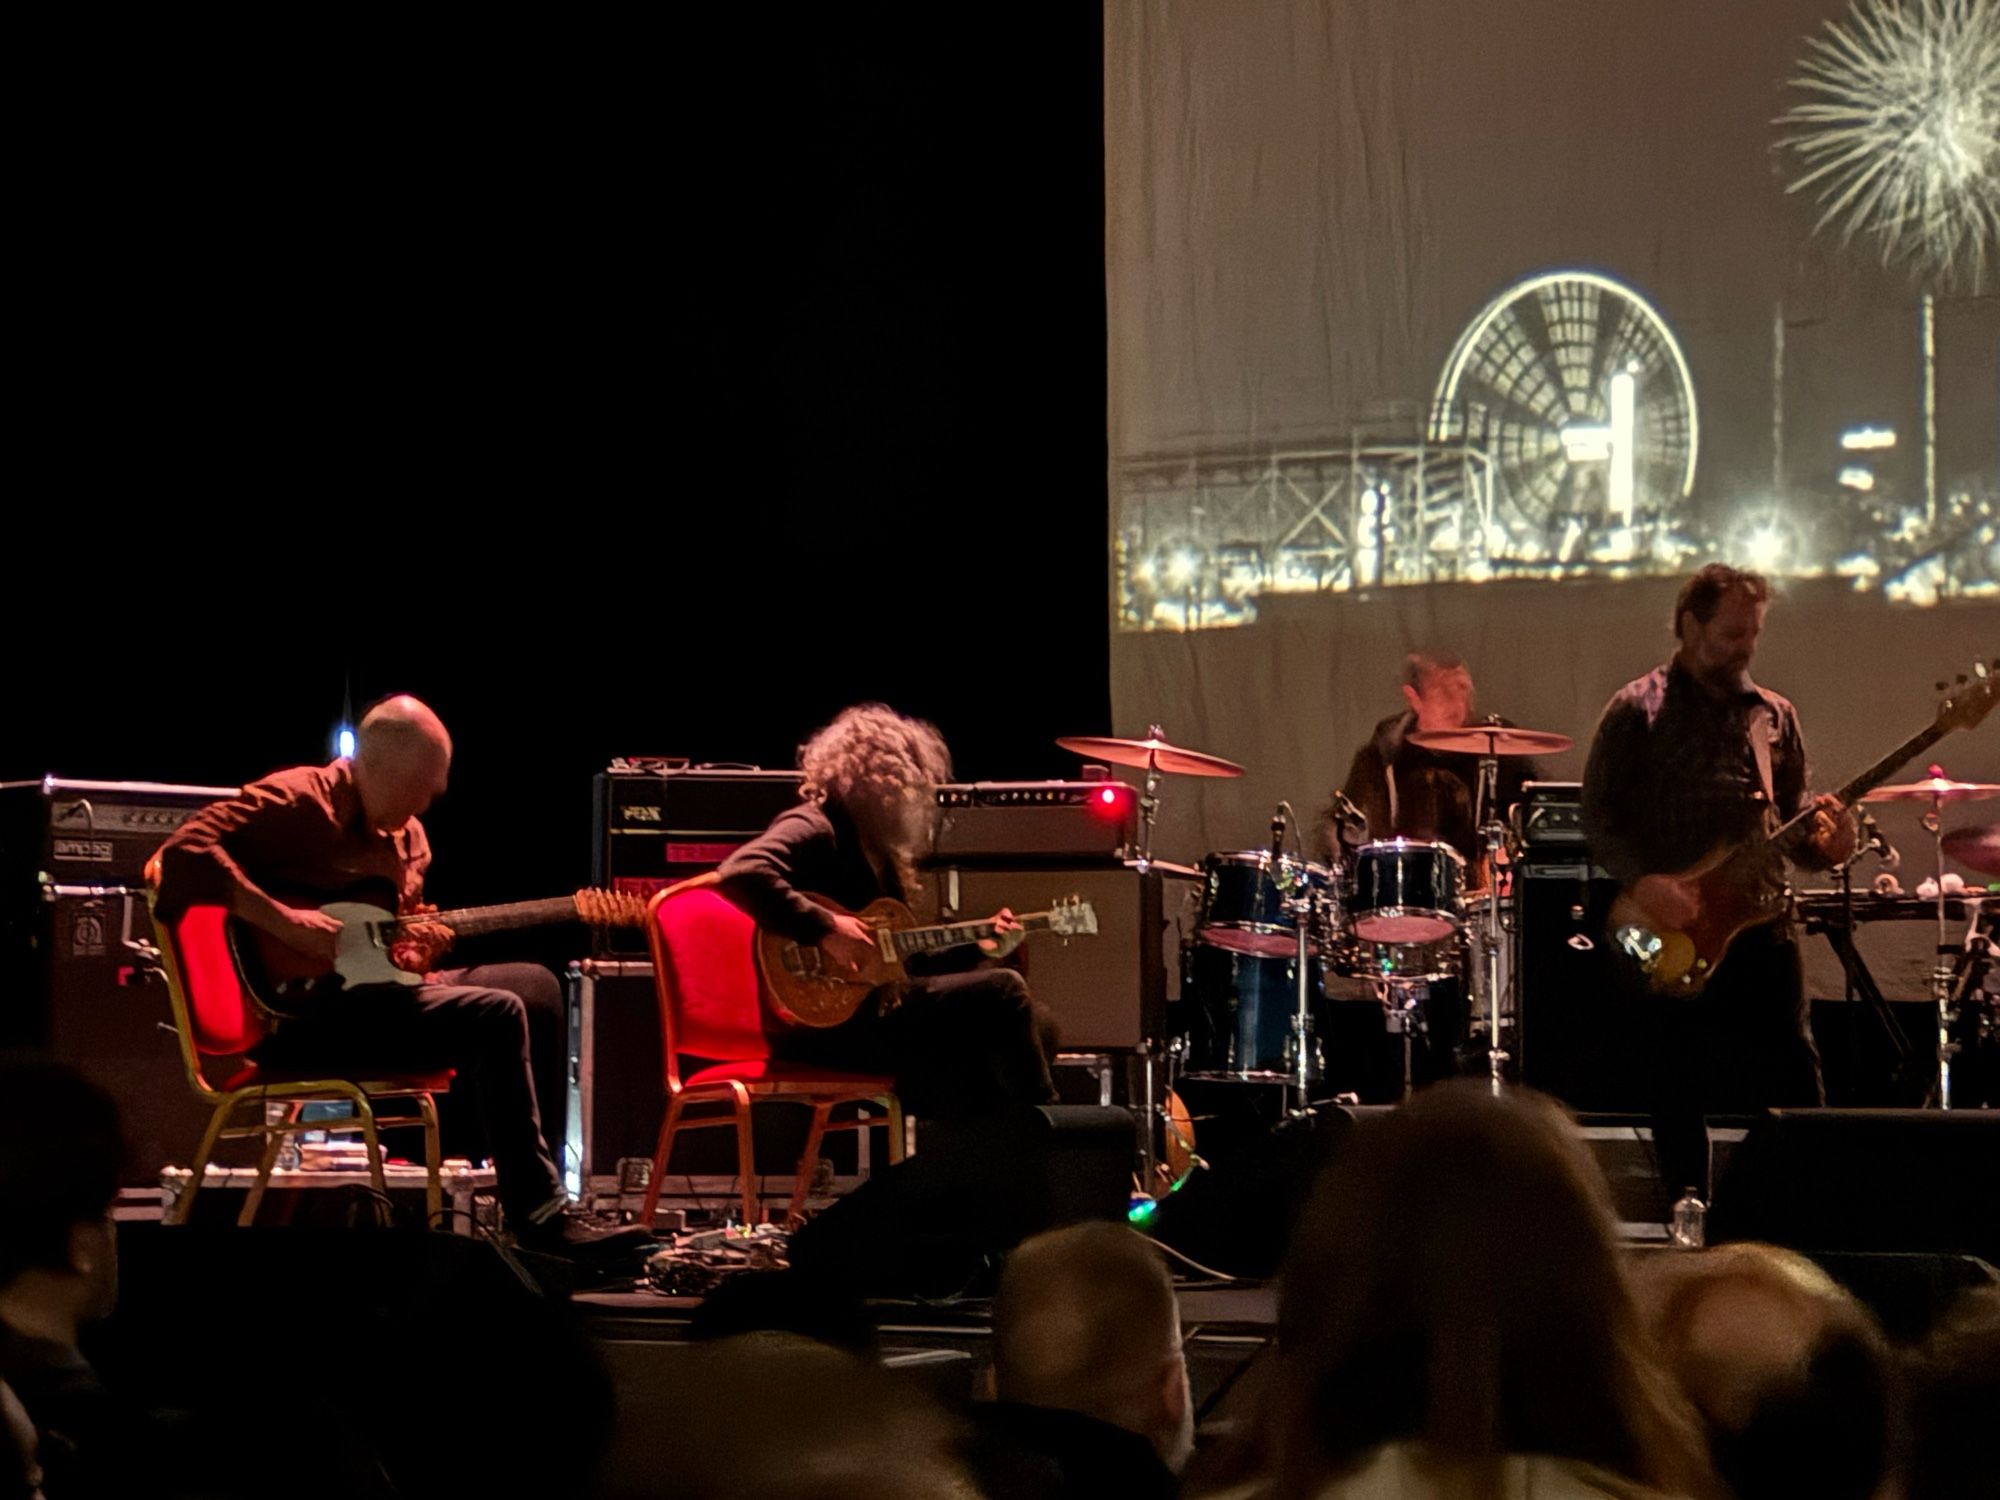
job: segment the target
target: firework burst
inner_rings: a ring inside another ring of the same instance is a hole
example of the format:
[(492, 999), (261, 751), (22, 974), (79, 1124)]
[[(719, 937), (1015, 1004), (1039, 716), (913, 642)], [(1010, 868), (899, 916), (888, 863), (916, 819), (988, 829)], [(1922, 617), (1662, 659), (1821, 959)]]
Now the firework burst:
[(1786, 191), (1813, 190), (1823, 207), (1815, 231), (1834, 226), (1843, 244), (1861, 235), (1876, 241), (1884, 266), (1901, 262), (1938, 286), (1963, 279), (1980, 289), (2000, 234), (2000, 0), (1855, 0), (1849, 15), (1809, 39), (1791, 85), (1811, 97), (1778, 119), (1804, 169)]

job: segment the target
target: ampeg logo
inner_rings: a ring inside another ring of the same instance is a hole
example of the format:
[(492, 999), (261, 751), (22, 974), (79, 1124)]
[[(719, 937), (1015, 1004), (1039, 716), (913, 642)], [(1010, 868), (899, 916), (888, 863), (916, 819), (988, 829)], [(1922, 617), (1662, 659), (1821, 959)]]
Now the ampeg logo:
[(58, 838), (53, 841), (54, 858), (79, 861), (110, 863), (114, 857), (113, 845), (109, 840)]
[(107, 951), (105, 918), (101, 908), (91, 906), (77, 913), (71, 929), (70, 954), (76, 958), (103, 957)]

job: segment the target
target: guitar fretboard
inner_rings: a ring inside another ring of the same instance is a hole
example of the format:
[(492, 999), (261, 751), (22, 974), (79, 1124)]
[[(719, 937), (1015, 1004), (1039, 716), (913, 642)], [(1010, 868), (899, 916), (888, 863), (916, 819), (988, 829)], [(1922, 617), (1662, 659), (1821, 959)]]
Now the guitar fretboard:
[(575, 897), (563, 896), (523, 902), (469, 908), (401, 917), (396, 920), (398, 926), (421, 922), (440, 923), (450, 927), (458, 936), (465, 937), (529, 926), (563, 922), (576, 917)]
[[(993, 937), (996, 932), (991, 921), (983, 920), (911, 928), (877, 933), (876, 939), (890, 959), (898, 961), (915, 954), (934, 952)], [(1022, 928), (1030, 932), (1051, 930), (1051, 913), (1024, 914), (1016, 919)]]
[[(1934, 724), (1909, 738), (1858, 775), (1842, 785), (1836, 793), (1843, 807), (1851, 806), (1867, 793), (1885, 781), (1908, 761), (1928, 749), (1949, 731), (1945, 726)], [(1814, 808), (1809, 804), (1772, 834), (1773, 842), (1785, 849), (1794, 843), (1811, 827)]]

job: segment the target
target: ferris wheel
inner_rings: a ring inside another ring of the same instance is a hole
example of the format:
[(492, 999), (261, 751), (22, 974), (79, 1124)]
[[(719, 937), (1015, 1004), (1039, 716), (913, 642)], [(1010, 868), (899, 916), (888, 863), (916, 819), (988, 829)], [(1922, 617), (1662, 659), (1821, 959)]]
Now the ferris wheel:
[(1507, 289), (1486, 306), (1461, 335), (1446, 364), (1436, 394), (1430, 436), (1483, 446), (1492, 456), (1496, 473), (1493, 551), (1529, 557), (1547, 549), (1549, 528), (1568, 528), (1561, 550), (1585, 534), (1674, 523), (1693, 487), (1699, 428), (1691, 379), (1682, 350), (1659, 314), (1639, 293), (1598, 272), (1565, 270), (1535, 275)]

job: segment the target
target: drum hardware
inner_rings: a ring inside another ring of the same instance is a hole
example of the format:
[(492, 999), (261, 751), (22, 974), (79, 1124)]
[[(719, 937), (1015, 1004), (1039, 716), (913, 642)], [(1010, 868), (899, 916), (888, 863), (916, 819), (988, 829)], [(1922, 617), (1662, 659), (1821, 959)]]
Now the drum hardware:
[[(1940, 765), (1931, 765), (1926, 780), (1908, 784), (1879, 787), (1862, 798), (1862, 802), (1911, 801), (1928, 804), (1920, 825), (1932, 836), (1937, 886), (1936, 906), (1937, 952), (1929, 983), (1936, 1013), (1938, 1071), (1936, 1086), (1926, 1105), (1934, 1099), (1941, 1110), (1952, 1109), (1952, 1062), (1959, 1049), (1954, 1033), (1958, 1019), (1954, 993), (1956, 977), (1953, 959), (1956, 947), (1949, 942), (1945, 874), (1946, 843), (1942, 828), (1942, 810), (1947, 803), (1987, 800), (2000, 796), (2000, 784), (1962, 783), (1945, 778)], [(1958, 846), (1977, 843), (1954, 836), (1954, 857), (1963, 858)], [(1843, 869), (1842, 878), (1845, 886), (1848, 873)]]
[(1488, 1062), (1490, 1085), (1496, 1095), (1501, 1091), (1505, 1068), (1511, 1057), (1505, 1045), (1505, 1027), (1514, 1024), (1518, 1011), (1512, 994), (1503, 992), (1501, 970), (1502, 919), (1499, 887), (1503, 854), (1512, 854), (1503, 810), (1498, 805), (1499, 758), (1540, 755), (1573, 749), (1573, 738), (1559, 733), (1520, 729), (1490, 720), (1484, 724), (1442, 731), (1416, 731), (1410, 735), (1410, 742), (1435, 751), (1477, 754), (1479, 758), (1474, 814), (1485, 856), (1487, 877), (1493, 893), (1477, 929), (1482, 971), (1486, 978), (1488, 998)]

